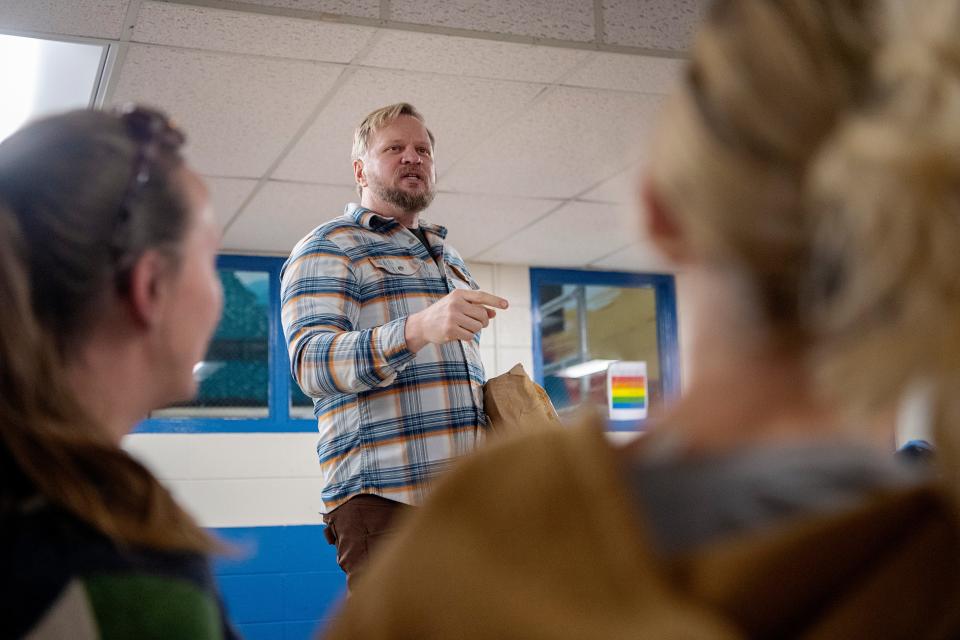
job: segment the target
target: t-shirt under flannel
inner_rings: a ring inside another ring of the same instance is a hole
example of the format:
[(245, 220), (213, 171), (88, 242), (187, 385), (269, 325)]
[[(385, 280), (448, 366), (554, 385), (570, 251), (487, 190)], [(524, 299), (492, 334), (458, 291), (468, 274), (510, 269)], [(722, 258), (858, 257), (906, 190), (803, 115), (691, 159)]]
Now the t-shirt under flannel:
[(479, 334), (470, 341), (455, 341), (440, 345), (428, 344), (415, 354), (408, 350), (404, 336), (406, 317), (433, 304), (456, 288), (479, 288), (458, 252), (444, 243), (446, 228), (421, 222), (433, 252), (431, 257), (419, 239), (402, 224), (351, 203), (342, 216), (317, 227), (297, 244), (281, 271), (282, 326), (286, 337), (293, 375), (313, 401), (320, 434), (317, 450), (324, 483), (321, 497), (325, 514), (359, 493), (374, 494), (409, 504), (420, 504), (432, 479), (456, 458), (474, 449), (483, 438), (486, 421), (482, 403), (483, 367), (479, 352)]

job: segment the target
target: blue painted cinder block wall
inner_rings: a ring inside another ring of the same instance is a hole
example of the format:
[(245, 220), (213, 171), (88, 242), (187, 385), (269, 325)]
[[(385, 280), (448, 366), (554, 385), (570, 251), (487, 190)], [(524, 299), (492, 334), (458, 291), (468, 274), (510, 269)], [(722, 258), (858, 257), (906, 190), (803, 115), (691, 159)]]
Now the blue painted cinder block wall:
[(213, 569), (230, 616), (240, 632), (248, 640), (304, 640), (315, 637), (346, 593), (346, 579), (336, 562), (334, 547), (326, 542), (321, 525), (292, 526), (217, 528), (210, 530), (231, 548), (231, 553), (215, 559)]

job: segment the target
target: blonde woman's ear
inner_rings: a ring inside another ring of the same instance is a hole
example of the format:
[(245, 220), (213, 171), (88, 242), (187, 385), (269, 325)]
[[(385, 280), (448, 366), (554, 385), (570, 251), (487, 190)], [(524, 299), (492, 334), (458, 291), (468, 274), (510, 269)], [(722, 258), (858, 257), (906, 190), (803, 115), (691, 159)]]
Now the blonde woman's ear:
[(655, 186), (649, 178), (644, 178), (640, 187), (640, 206), (643, 219), (643, 227), (647, 236), (661, 254), (673, 263), (680, 264), (689, 262), (692, 258), (688, 240), (681, 224), (677, 217), (660, 196)]

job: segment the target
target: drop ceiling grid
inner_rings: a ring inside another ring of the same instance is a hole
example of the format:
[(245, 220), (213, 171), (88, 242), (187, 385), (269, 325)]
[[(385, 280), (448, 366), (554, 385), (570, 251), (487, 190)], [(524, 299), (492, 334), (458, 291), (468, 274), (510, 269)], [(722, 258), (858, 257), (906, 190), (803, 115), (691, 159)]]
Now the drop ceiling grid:
[(229, 54), (131, 44), (114, 91), (112, 103), (139, 102), (162, 106), (180, 123), (194, 144), (188, 142), (187, 155), (200, 172), (227, 177), (260, 177), (343, 70), (343, 66), (324, 63), (263, 58), (248, 58)]
[[(545, 86), (550, 86), (550, 92), (559, 90), (554, 83), (560, 78), (563, 85), (584, 85), (601, 87), (603, 91), (591, 90), (594, 95), (621, 94), (642, 91), (655, 94), (666, 90), (671, 81), (670, 76), (679, 65), (677, 61), (602, 52), (595, 52), (512, 42), (489, 40), (475, 40), (474, 50), (484, 50), (483, 54), (470, 61), (475, 65), (467, 70), (470, 75), (495, 75), (505, 83), (526, 86), (536, 86), (540, 96)], [(378, 30), (353, 24), (338, 24), (316, 21), (316, 28), (323, 30), (329, 27), (358, 30), (357, 33), (371, 33), (375, 31), (383, 34), (385, 40), (391, 37), (407, 41), (407, 50), (400, 47), (395, 50), (398, 55), (391, 58), (391, 47), (386, 43), (373, 47), (364, 55), (359, 56), (352, 63), (358, 73), (362, 71), (378, 72), (383, 67), (395, 65), (412, 66), (416, 64), (417, 36), (422, 37), (424, 41), (431, 39), (435, 42), (434, 50), (444, 48), (450, 50), (456, 45), (470, 49), (469, 39), (459, 36), (431, 33), (416, 33), (412, 31)], [(210, 42), (218, 42), (217, 47), (231, 51), (246, 62), (236, 64), (244, 67), (251, 65), (257, 68), (256, 56), (268, 56), (264, 60), (269, 61), (269, 57), (278, 56), (288, 57), (284, 64), (290, 64), (290, 58), (310, 58), (317, 59), (332, 56), (326, 50), (310, 53), (309, 43), (291, 46), (285, 43), (266, 44), (252, 51), (242, 49), (239, 45), (215, 36), (217, 29), (214, 24), (210, 29), (214, 36), (210, 38)], [(499, 228), (510, 230), (526, 225), (544, 215), (543, 209), (556, 208), (559, 201), (538, 198), (533, 200), (542, 206), (534, 207), (505, 220), (490, 216), (481, 221), (487, 225), (483, 230)], [(257, 177), (262, 180), (269, 177), (248, 168), (242, 171), (235, 167), (231, 168), (229, 158), (238, 158), (244, 154), (221, 143), (221, 149), (213, 155), (225, 160), (221, 163), (206, 162), (201, 158), (196, 158), (198, 164), (206, 165), (206, 173), (226, 176), (243, 174), (246, 178)], [(163, 41), (155, 33), (151, 35), (149, 18), (157, 5), (166, 5), (156, 11), (169, 11), (177, 5), (170, 3), (158, 3), (147, 0), (144, 4), (143, 20), (139, 21), (134, 39)], [(349, 139), (359, 113), (367, 113), (362, 110), (341, 113), (345, 144), (345, 163), (334, 162), (340, 167), (346, 166), (346, 176), (343, 180), (345, 186), (353, 181), (349, 169)], [(457, 78), (456, 67), (450, 65), (451, 55), (445, 62), (437, 57), (427, 58), (428, 62), (424, 64), (425, 72), (421, 77), (430, 76)], [(236, 207), (237, 193), (245, 190), (253, 181), (232, 180), (237, 189), (228, 195), (218, 195), (214, 184), (214, 197), (219, 207)], [(523, 106), (530, 106), (536, 111), (537, 105), (530, 100), (498, 123), (497, 131), (514, 126), (516, 122), (524, 119), (530, 113)], [(469, 222), (458, 218), (454, 213), (456, 235), (472, 237), (465, 246), (472, 251), (471, 242), (474, 236), (485, 241), (491, 236), (477, 233), (476, 228), (471, 229)], [(605, 182), (615, 180), (622, 167), (607, 167), (605, 173), (596, 175), (589, 186), (601, 191)], [(179, 33), (181, 40), (169, 43), (173, 45), (202, 47), (211, 45), (204, 42), (202, 34)], [(475, 150), (469, 141), (454, 143), (444, 149), (444, 140), (457, 140), (456, 134), (443, 133), (440, 144), (441, 158), (445, 150), (456, 152), (459, 144), (468, 148), (463, 157)], [(543, 58), (541, 62), (535, 61), (527, 66), (511, 64), (511, 57), (521, 51)], [(272, 16), (273, 20), (285, 20), (287, 25), (299, 33), (301, 41), (310, 33), (311, 26), (298, 24), (294, 26), (295, 19)], [(620, 199), (607, 193), (600, 196), (581, 190), (573, 192), (565, 192), (564, 196), (572, 199), (598, 197), (607, 200)], [(487, 206), (477, 203), (473, 204), (475, 210), (485, 209), (498, 212), (505, 210), (495, 202), (497, 198), (492, 196)], [(443, 203), (445, 196), (469, 198), (482, 200), (484, 196), (463, 194), (441, 193), (434, 208)], [(438, 185), (445, 191), (457, 190), (457, 185), (444, 180)], [(484, 131), (482, 127), (475, 128), (482, 133), (477, 134), (478, 138), (492, 138), (497, 137), (488, 129)], [(189, 131), (195, 127), (189, 123), (191, 118), (175, 113)], [(276, 173), (276, 177), (283, 177), (298, 180), (297, 176), (284, 175), (285, 162)], [(251, 25), (256, 23), (234, 15), (234, 23)], [(445, 129), (452, 132), (466, 130), (465, 126), (450, 125)], [(293, 6), (288, 2), (267, 2), (261, 4), (276, 6)], [(122, 82), (114, 102), (118, 102), (123, 96), (125, 86)], [(197, 11), (197, 7), (176, 7), (185, 10), (182, 15), (190, 15), (190, 11)], [(398, 61), (401, 52), (408, 56), (410, 62)], [(263, 145), (250, 145), (260, 151), (269, 150)], [(563, 208), (548, 216), (552, 220), (562, 212)], [(553, 69), (551, 61), (552, 57), (561, 59)], [(336, 94), (349, 90), (349, 81)], [(329, 168), (320, 173), (332, 175), (334, 170)], [(261, 209), (254, 207), (251, 211), (255, 217), (260, 217), (255, 212)], [(542, 75), (545, 82), (540, 83), (533, 82)], [(480, 78), (464, 78), (460, 75), (459, 80), (468, 81)], [(476, 120), (466, 112), (465, 120)], [(309, 131), (298, 141), (302, 142), (309, 136)], [(298, 176), (313, 180), (317, 179), (313, 176)], [(430, 123), (437, 118), (429, 114)], [(555, 194), (548, 194), (545, 198), (555, 198)], [(297, 231), (299, 236), (308, 228)], [(276, 125), (276, 120), (271, 118), (271, 124)], [(455, 157), (457, 153), (451, 153), (449, 157)], [(242, 225), (238, 230), (238, 235), (243, 229)], [(161, 48), (173, 50), (171, 46)], [(282, 251), (282, 249), (271, 249), (271, 251)], [(230, 120), (222, 116), (220, 120)], [(316, 221), (311, 218), (311, 226)], [(295, 22), (314, 22), (307, 20)], [(208, 13), (215, 10), (205, 9)], [(291, 40), (296, 43), (298, 37)], [(237, 77), (246, 77), (245, 73)], [(491, 183), (497, 180), (486, 180)], [(276, 27), (280, 32), (284, 29)], [(549, 96), (541, 96), (544, 100)], [(137, 45), (131, 45), (135, 50)], [(231, 178), (225, 178), (229, 183)], [(260, 198), (254, 198), (255, 203)], [(261, 161), (258, 166), (265, 164)]]
[(445, 0), (442, 4), (432, 0), (170, 0), (180, 4), (226, 8), (239, 11), (423, 32), (449, 34), (492, 40), (546, 44), (570, 48), (587, 48), (637, 54), (669, 55), (686, 49), (697, 20), (701, 17), (709, 0), (483, 0)]
[(481, 3), (474, 0), (446, 0), (441, 3), (434, 0), (390, 0), (390, 19), (402, 22), (464, 29), (579, 42), (591, 42), (595, 40), (593, 0), (487, 0)]
[[(202, 26), (198, 28), (197, 21), (191, 19), (199, 16), (206, 19), (205, 25), (213, 31), (213, 36), (225, 29), (224, 20), (229, 21), (230, 26), (240, 28), (247, 31), (265, 21), (271, 23), (284, 24), (288, 27), (327, 28), (344, 31), (348, 41), (351, 30), (369, 34), (372, 30), (350, 25), (327, 25), (316, 21), (260, 16), (233, 11), (223, 11), (192, 6), (178, 6), (166, 3), (146, 2), (138, 26), (137, 37), (154, 42), (175, 46), (201, 45), (206, 41), (217, 42), (219, 47), (235, 52), (238, 46), (224, 45), (221, 38), (204, 36)], [(500, 46), (540, 52), (547, 51), (560, 52), (567, 55), (566, 64), (576, 64), (584, 61), (586, 56), (600, 55), (594, 53), (484, 41), (473, 41), (480, 47)], [(287, 48), (281, 51), (269, 47), (260, 50), (261, 54), (272, 54), (300, 56), (314, 59), (327, 56), (319, 54), (302, 54)], [(402, 36), (433, 38), (437, 44), (449, 45), (453, 40), (462, 43), (467, 39), (400, 32)], [(288, 179), (298, 179), (321, 183), (329, 183), (326, 179), (317, 180), (312, 173), (291, 174), (282, 169), (278, 177)], [(360, 57), (361, 61), (384, 61), (384, 52), (389, 49), (378, 44), (369, 54)], [(605, 53), (605, 60), (629, 58), (636, 56), (612, 56)], [(561, 65), (559, 71), (562, 75), (576, 67)], [(425, 59), (436, 59), (428, 49)], [(458, 156), (454, 153), (446, 155), (447, 161)], [(183, 31), (182, 27), (185, 23), (195, 25)], [(352, 177), (347, 169), (346, 182), (352, 181)], [(352, 129), (354, 117), (352, 113), (348, 129)], [(393, 35), (399, 32), (380, 32)], [(590, 77), (580, 73), (579, 77)], [(324, 176), (330, 172), (321, 171)], [(597, 64), (590, 64), (591, 69)]]
[(428, 211), (424, 213), (424, 219), (447, 227), (451, 244), (458, 250), (465, 259), (471, 260), (485, 250), (502, 242), (558, 206), (561, 202), (547, 199), (515, 198), (457, 194), (440, 192)]
[(71, 0), (67, 3), (60, 0), (2, 0), (2, 15), (0, 15), (0, 25), (3, 29), (60, 35), (90, 37), (116, 40), (120, 38), (128, 0)]
[(475, 257), (476, 261), (489, 262), (560, 266), (584, 266), (623, 246), (626, 240), (636, 237), (636, 224), (625, 211), (617, 207), (605, 204), (569, 202), (552, 213), (508, 238), (495, 247)]
[(259, 251), (269, 253), (288, 254), (299, 239), (323, 222), (341, 215), (345, 204), (357, 198), (353, 188), (346, 186), (328, 186), (270, 181), (266, 182), (226, 231), (223, 242), (225, 250)]
[(669, 58), (616, 53), (596, 52), (589, 61), (564, 80), (563, 84), (571, 86), (589, 87), (613, 91), (624, 91), (653, 94), (665, 94), (672, 91), (685, 65), (685, 60), (677, 58)]
[(610, 178), (603, 181), (594, 187), (578, 195), (576, 199), (581, 201), (617, 204), (632, 204), (636, 202), (636, 192), (638, 175), (642, 168), (642, 162), (627, 166)]
[(370, 27), (267, 15), (241, 11), (221, 10), (146, 0), (140, 10), (132, 38), (134, 42), (240, 54), (348, 64), (363, 49), (377, 31)]
[(591, 262), (587, 266), (591, 268), (628, 271), (643, 271), (666, 272), (675, 270), (656, 251), (650, 241), (638, 240), (622, 248)]
[(428, 125), (437, 137), (437, 163), (440, 174), (450, 161), (464, 155), (508, 116), (520, 110), (542, 90), (542, 85), (523, 83), (461, 78), (445, 75), (360, 67), (338, 92), (274, 174), (278, 179), (350, 185), (354, 182), (350, 159), (353, 131), (361, 117), (375, 108), (397, 101), (410, 101), (423, 112)]
[(445, 178), (445, 185), (448, 190), (466, 193), (489, 193), (535, 197), (573, 198), (621, 171), (625, 164), (633, 164), (639, 160), (644, 134), (652, 120), (656, 118), (662, 97), (639, 94), (621, 94), (556, 86), (552, 92), (531, 109), (487, 139), (482, 147), (454, 167)]
[(221, 228), (225, 227), (235, 212), (246, 200), (253, 191), (259, 181), (251, 179), (203, 176), (206, 182), (210, 192), (211, 203)]
[(458, 76), (540, 83), (553, 83), (579, 65), (593, 53), (589, 51), (419, 32), (383, 29), (383, 36), (374, 48), (358, 61), (360, 65), (389, 69), (404, 69)]
[(380, 18), (381, 0), (237, 0), (235, 4), (257, 5), (261, 6), (294, 9), (300, 11), (307, 11), (372, 19)]
[(710, 0), (602, 0), (605, 23), (605, 42), (628, 46), (640, 46), (663, 50), (683, 51), (691, 40), (695, 26), (705, 12)]

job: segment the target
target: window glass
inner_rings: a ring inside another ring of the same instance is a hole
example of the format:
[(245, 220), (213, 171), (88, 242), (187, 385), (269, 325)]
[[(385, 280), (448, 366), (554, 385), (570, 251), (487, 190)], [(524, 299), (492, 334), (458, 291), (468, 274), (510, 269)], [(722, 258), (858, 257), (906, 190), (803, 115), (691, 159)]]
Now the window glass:
[(649, 406), (655, 406), (663, 400), (658, 333), (656, 290), (651, 286), (630, 287), (598, 285), (540, 284), (538, 294), (541, 323), (541, 342), (543, 385), (559, 413), (564, 414), (586, 403), (607, 412), (607, 369), (612, 361), (646, 362)]
[(99, 83), (102, 62), (106, 53), (106, 45), (100, 44), (68, 42), (29, 37), (0, 34), (0, 76), (3, 80), (4, 95), (0, 105), (0, 142), (27, 122), (49, 115), (72, 109), (90, 107)]
[(151, 417), (264, 417), (268, 416), (269, 377), (268, 341), (269, 337), (269, 272), (220, 268), (219, 272), (224, 292), (224, 306), (222, 318), (205, 357), (194, 369), (194, 375), (198, 382), (198, 393), (195, 400), (153, 413)]

